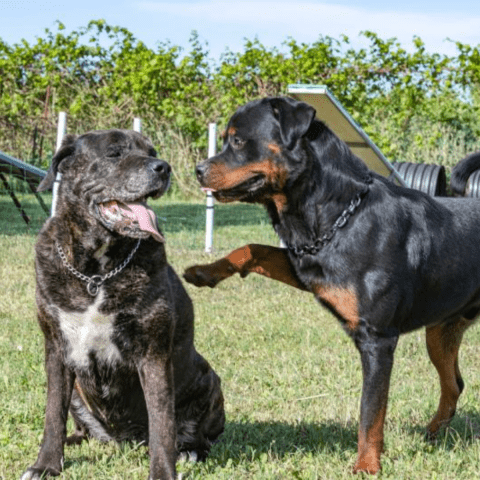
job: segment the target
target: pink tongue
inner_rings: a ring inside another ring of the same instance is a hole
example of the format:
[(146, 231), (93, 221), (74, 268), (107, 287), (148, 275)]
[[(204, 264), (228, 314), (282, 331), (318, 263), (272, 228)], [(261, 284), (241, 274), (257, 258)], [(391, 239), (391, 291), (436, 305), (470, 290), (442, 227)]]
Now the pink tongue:
[(134, 202), (126, 204), (119, 202), (109, 202), (107, 208), (113, 208), (114, 211), (116, 206), (117, 207), (122, 217), (128, 219), (137, 224), (140, 229), (151, 234), (155, 240), (161, 243), (165, 243), (165, 239), (158, 229), (156, 216), (152, 209), (141, 203), (136, 203)]

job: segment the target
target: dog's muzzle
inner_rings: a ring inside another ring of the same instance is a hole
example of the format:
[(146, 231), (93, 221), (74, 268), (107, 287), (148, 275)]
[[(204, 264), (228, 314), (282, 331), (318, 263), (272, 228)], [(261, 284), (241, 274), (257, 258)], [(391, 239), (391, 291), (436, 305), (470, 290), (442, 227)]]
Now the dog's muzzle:
[(138, 238), (144, 238), (151, 236), (160, 243), (164, 243), (165, 239), (159, 230), (156, 215), (152, 209), (144, 201), (130, 202), (126, 203), (115, 200), (98, 204), (98, 211), (103, 221), (107, 227), (123, 235)]

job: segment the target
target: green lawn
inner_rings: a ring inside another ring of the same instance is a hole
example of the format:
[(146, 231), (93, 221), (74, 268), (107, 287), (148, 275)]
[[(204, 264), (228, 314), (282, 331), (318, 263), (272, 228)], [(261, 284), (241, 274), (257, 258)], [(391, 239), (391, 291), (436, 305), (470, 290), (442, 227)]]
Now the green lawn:
[[(349, 477), (355, 458), (361, 379), (359, 355), (334, 318), (314, 302), (313, 296), (251, 274), (247, 279), (231, 278), (212, 290), (185, 285), (194, 301), (196, 313), (196, 346), (221, 376), (226, 400), (227, 425), (221, 442), (215, 445), (208, 460), (201, 464), (181, 463), (178, 468), (186, 479), (343, 479)], [(18, 479), (21, 473), (36, 457), (43, 432), (45, 393), (45, 377), (43, 365), (43, 339), (36, 322), (34, 295), (33, 249), (36, 234), (45, 216), (32, 195), (19, 196), (23, 206), (33, 220), (27, 228), (8, 196), (0, 199), (0, 480)], [(423, 441), (424, 428), (436, 409), (439, 393), (437, 374), (427, 358), (423, 330), (401, 338), (396, 354), (385, 433), (386, 443), (382, 472), (377, 477), (384, 479), (471, 479), (480, 477), (480, 383), (479, 370), (480, 328), (472, 328), (465, 336), (459, 359), (466, 386), (451, 426), (434, 445)], [(204, 263), (248, 242), (279, 244), (264, 212), (260, 208), (236, 204), (216, 206), (215, 253), (211, 255), (203, 254), (204, 232), (204, 206), (161, 199), (152, 203), (158, 214), (162, 229), (166, 236), (169, 261), (179, 273), (192, 263)], [(147, 448), (136, 445), (106, 445), (91, 441), (79, 447), (66, 447), (65, 466), (61, 479), (146, 479), (148, 474)]]

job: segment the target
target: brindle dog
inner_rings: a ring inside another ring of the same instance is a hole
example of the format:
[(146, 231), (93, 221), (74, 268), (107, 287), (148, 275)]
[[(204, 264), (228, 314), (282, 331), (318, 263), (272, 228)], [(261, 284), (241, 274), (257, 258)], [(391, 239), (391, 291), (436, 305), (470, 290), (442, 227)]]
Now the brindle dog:
[[(158, 228), (155, 215), (146, 203), (147, 197), (157, 198), (165, 192), (170, 183), (170, 165), (157, 158), (152, 144), (139, 133), (123, 130), (94, 131), (80, 136), (67, 136), (39, 190), (50, 189), (58, 171), (63, 175), (59, 190), (57, 215), (47, 221), (40, 233), (36, 247), (36, 264), (38, 320), (45, 338), (46, 369), (48, 386), (44, 437), (37, 461), (21, 476), (22, 480), (30, 480), (59, 475), (62, 470), (64, 443), (80, 443), (83, 438), (92, 437), (102, 440), (148, 442), (151, 460), (149, 479), (173, 479), (176, 475), (176, 460), (179, 452), (188, 452), (201, 459), (207, 455), (212, 444), (223, 431), (225, 418), (220, 379), (194, 347), (194, 320), (192, 303), (176, 274), (166, 259), (163, 236)], [(67, 439), (66, 422), (69, 409), (76, 423), (76, 433)]]

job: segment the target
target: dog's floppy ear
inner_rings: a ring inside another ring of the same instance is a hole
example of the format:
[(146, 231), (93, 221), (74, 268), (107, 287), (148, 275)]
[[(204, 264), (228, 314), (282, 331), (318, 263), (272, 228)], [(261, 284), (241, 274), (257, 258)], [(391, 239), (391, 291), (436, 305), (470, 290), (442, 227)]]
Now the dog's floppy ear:
[(279, 123), (282, 140), (285, 145), (288, 149), (292, 149), (295, 145), (298, 139), (306, 134), (315, 117), (316, 112), (314, 108), (307, 104), (287, 97), (281, 97), (277, 98), (271, 98), (270, 101), (273, 111), (275, 117)]
[(77, 135), (66, 135), (63, 140), (60, 148), (53, 157), (51, 166), (47, 173), (47, 174), (38, 186), (36, 191), (41, 192), (52, 188), (54, 182), (57, 174), (60, 163), (66, 158), (72, 155), (75, 151), (75, 142), (78, 137)]

